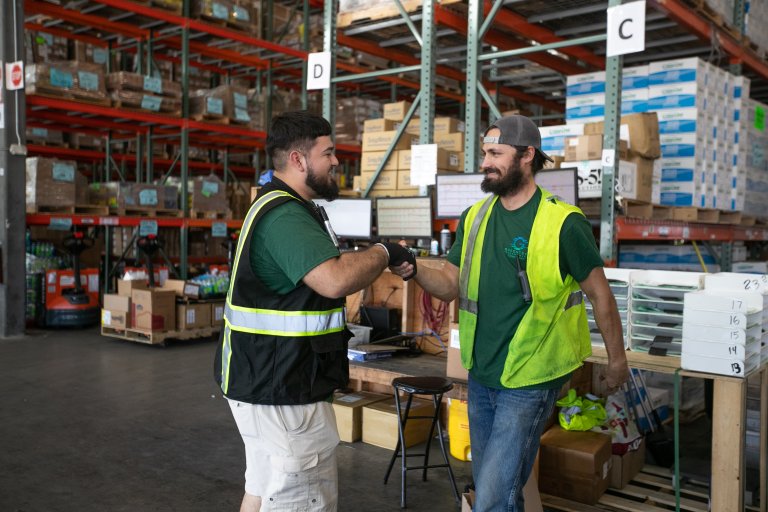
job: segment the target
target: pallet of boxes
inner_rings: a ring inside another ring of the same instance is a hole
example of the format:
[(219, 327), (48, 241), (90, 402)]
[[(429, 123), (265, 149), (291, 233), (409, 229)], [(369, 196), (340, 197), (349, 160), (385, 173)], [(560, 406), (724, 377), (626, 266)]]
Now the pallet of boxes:
[(145, 280), (118, 280), (118, 294), (104, 294), (101, 328), (102, 335), (145, 344), (164, 344), (168, 339), (183, 340), (210, 337), (220, 331), (223, 317), (224, 300), (200, 300), (200, 285), (190, 281), (167, 279), (161, 287), (150, 288)]
[[(403, 101), (384, 105), (383, 118), (365, 120), (364, 125), (362, 151), (360, 164), (361, 174), (355, 180), (355, 190), (362, 192), (367, 190), (396, 135), (411, 105), (408, 101)], [(414, 117), (406, 126), (368, 194), (368, 197), (398, 197), (419, 195), (419, 186), (411, 184), (411, 147), (419, 143), (420, 119)], [(433, 138), (437, 148), (437, 173), (461, 172), (463, 164), (464, 132), (464, 123), (457, 119), (448, 117), (436, 117), (433, 122)]]

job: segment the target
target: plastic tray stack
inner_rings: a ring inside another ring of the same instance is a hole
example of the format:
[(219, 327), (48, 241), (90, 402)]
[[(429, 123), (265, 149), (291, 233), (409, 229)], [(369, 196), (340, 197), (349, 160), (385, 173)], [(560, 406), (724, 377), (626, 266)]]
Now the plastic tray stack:
[[(625, 349), (629, 347), (629, 343), (630, 337), (628, 320), (629, 316), (630, 290), (629, 284), (630, 280), (630, 273), (634, 271), (633, 269), (619, 268), (605, 268), (604, 271), (609, 283), (611, 290), (615, 297), (622, 323), (622, 327)], [(599, 347), (604, 347), (604, 341), (594, 318), (594, 313), (591, 303), (585, 294), (585, 304), (587, 313), (592, 345)]]
[(760, 366), (761, 358), (762, 321), (764, 296), (759, 293), (739, 292), (720, 289), (706, 290), (685, 293), (681, 368), (688, 370), (738, 377), (744, 377)]
[(692, 292), (703, 288), (703, 273), (689, 272), (641, 270), (632, 272), (630, 278), (630, 350), (644, 352), (654, 355), (663, 355), (679, 356), (682, 350), (684, 297), (686, 293)]

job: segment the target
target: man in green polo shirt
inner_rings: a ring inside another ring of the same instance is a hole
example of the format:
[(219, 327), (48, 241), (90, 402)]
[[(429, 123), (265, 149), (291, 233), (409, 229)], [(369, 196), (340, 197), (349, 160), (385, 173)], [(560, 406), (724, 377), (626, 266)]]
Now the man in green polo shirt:
[[(429, 293), (447, 302), (459, 297), (459, 320), (462, 364), (469, 370), (469, 412), (473, 473), (476, 489), (475, 512), (524, 511), (522, 488), (529, 477), (545, 422), (551, 413), (561, 386), (592, 352), (582, 293), (589, 297), (609, 355), (606, 385), (615, 391), (628, 377), (619, 312), (602, 268), (602, 262), (588, 221), (577, 207), (564, 203), (536, 185), (533, 178), (549, 157), (541, 151), (540, 134), (535, 124), (525, 116), (514, 115), (499, 119), (485, 132), (482, 191), (494, 194), (463, 212), (455, 240), (443, 269), (420, 268), (415, 280)], [(392, 270), (403, 278), (411, 277), (411, 264), (404, 263)]]

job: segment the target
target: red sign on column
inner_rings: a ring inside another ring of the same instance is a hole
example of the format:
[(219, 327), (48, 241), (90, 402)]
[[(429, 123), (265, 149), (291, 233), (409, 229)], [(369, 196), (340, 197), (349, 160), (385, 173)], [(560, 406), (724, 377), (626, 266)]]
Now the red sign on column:
[(24, 87), (24, 78), (23, 61), (19, 61), (6, 64), (6, 88), (9, 90), (17, 90)]

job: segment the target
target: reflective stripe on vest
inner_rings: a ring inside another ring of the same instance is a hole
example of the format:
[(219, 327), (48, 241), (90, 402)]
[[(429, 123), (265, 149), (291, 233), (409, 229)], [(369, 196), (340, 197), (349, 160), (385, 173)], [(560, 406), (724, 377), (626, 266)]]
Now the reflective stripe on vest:
[(239, 307), (226, 304), (224, 317), (228, 326), (231, 330), (254, 334), (291, 337), (314, 336), (343, 331), (345, 325), (345, 317), (343, 307), (327, 311), (310, 312), (306, 311), (289, 311), (271, 310)]
[(491, 196), (483, 203), (473, 221), (466, 241), (463, 245), (466, 249), (461, 267), (459, 286), (460, 297), (459, 298), (459, 308), (477, 316), (478, 310), (477, 301), (469, 298), (469, 287), (471, 263), (479, 231), (487, 212), (498, 198), (498, 196)]

